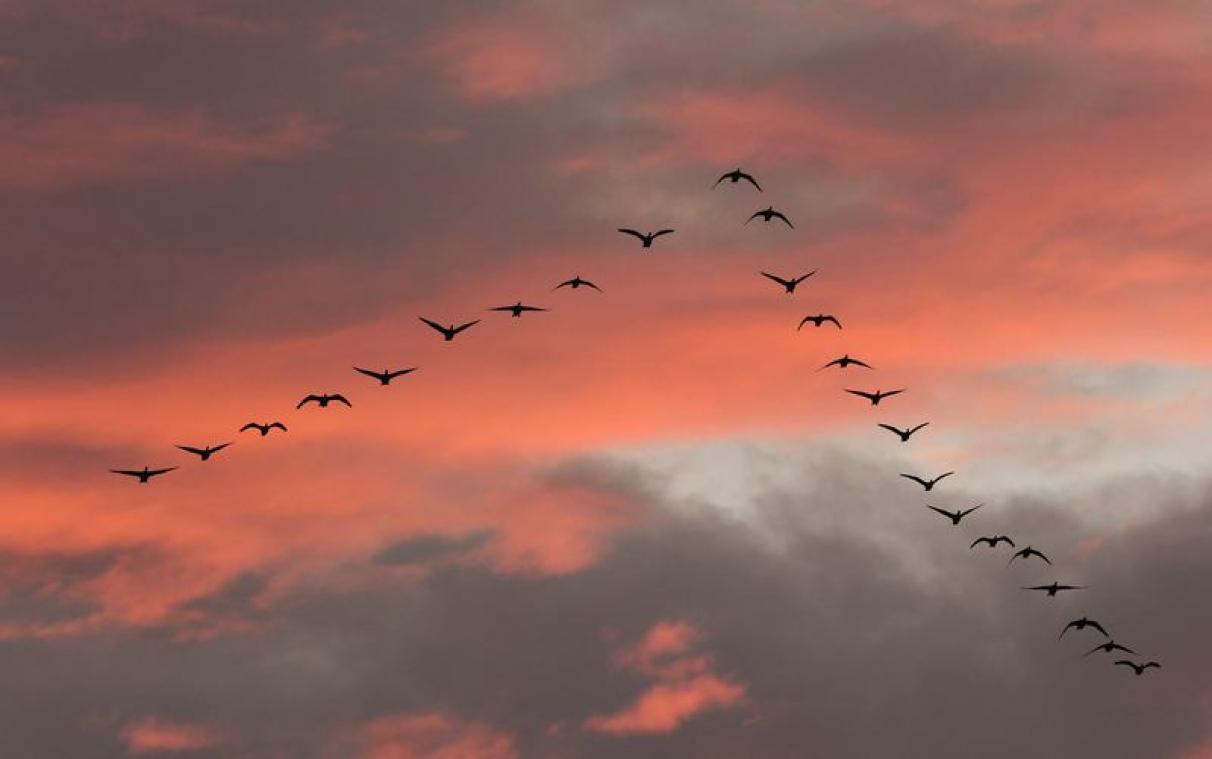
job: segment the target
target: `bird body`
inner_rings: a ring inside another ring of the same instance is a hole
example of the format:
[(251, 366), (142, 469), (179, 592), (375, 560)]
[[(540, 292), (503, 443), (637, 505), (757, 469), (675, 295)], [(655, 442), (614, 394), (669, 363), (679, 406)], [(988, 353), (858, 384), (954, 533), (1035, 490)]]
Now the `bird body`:
[(287, 427), (280, 422), (275, 421), (271, 423), (261, 423), (249, 422), (240, 429), (240, 433), (250, 429), (254, 429), (258, 431), (262, 437), (268, 435), (271, 429), (279, 429), (286, 433)]
[(342, 394), (309, 394), (300, 401), (296, 407), (297, 409), (309, 403), (315, 402), (322, 408), (326, 408), (332, 402), (337, 402), (342, 403), (348, 407), (352, 407), (352, 405)]
[(1013, 562), (1015, 559), (1020, 557), (1026, 559), (1030, 558), (1032, 556), (1037, 556), (1051, 566), (1052, 563), (1047, 556), (1032, 546), (1029, 545), (1024, 548), (1017, 551), (1012, 555), (1008, 564)]
[(843, 327), (834, 315), (818, 314), (817, 315), (805, 316), (798, 325), (797, 331), (801, 330), (804, 325), (810, 322), (816, 327), (821, 327), (824, 322), (832, 322), (839, 330)]
[(899, 476), (916, 482), (922, 486), (926, 492), (932, 491), (933, 487), (941, 480), (954, 474), (953, 471), (942, 474), (931, 479), (924, 479), (915, 475), (902, 473)]
[(912, 428), (903, 430), (891, 425), (880, 423), (878, 426), (894, 433), (899, 436), (901, 442), (908, 442), (912, 435), (929, 424), (929, 422), (923, 422)]
[(1117, 650), (1132, 654), (1137, 653), (1133, 650), (1120, 644), (1113, 640), (1110, 640), (1095, 647), (1082, 656), (1089, 656), (1100, 651), (1106, 653), (1110, 653)]
[(753, 213), (745, 223), (746, 224), (757, 218), (761, 218), (768, 223), (773, 219), (777, 218), (784, 222), (790, 228), (795, 228), (790, 221), (782, 212), (777, 211), (771, 206), (766, 209), (760, 210)]
[(540, 307), (525, 305), (519, 301), (513, 305), (493, 307), (487, 310), (493, 311), (510, 312), (514, 318), (520, 317), (523, 312), (543, 312), (550, 309)]
[(145, 484), (149, 482), (151, 478), (174, 470), (178, 467), (171, 467), (153, 470), (146, 466), (141, 470), (123, 470), (111, 469), (110, 472), (136, 478), (140, 484)]
[(758, 273), (784, 287), (786, 294), (793, 294), (797, 286), (802, 282), (817, 273), (818, 269), (815, 269), (804, 275), (790, 279), (786, 279), (763, 271)]
[(402, 369), (393, 371), (385, 369), (381, 372), (365, 369), (357, 367), (353, 367), (355, 371), (367, 376), (377, 379), (383, 386), (389, 385), (391, 381), (397, 377), (416, 371), (417, 367)]
[(933, 506), (927, 505), (928, 508), (950, 519), (953, 526), (958, 526), (961, 520), (969, 514), (982, 507), (983, 503), (966, 510), (961, 510), (953, 512), (938, 508)]
[(726, 179), (734, 185), (743, 179), (753, 185), (759, 191), (763, 190), (752, 175), (744, 172), (739, 167), (731, 171), (721, 175), (713, 186), (713, 189)]
[(216, 453), (232, 444), (228, 442), (213, 447), (209, 445), (202, 448), (180, 445), (175, 446), (179, 449), (199, 456), (202, 461), (206, 461), (215, 453)]
[(1086, 586), (1073, 586), (1060, 584), (1055, 581), (1049, 585), (1045, 585), (1026, 587), (1021, 588), (1024, 589), (1045, 591), (1049, 597), (1055, 597), (1059, 591), (1069, 590), (1084, 589)]
[(1082, 618), (1071, 621), (1065, 625), (1058, 639), (1063, 638), (1070, 628), (1080, 631), (1088, 627), (1092, 628), (1098, 631), (1106, 637), (1110, 638), (1109, 634), (1102, 625), (1095, 621), (1082, 616)]
[(851, 365), (855, 365), (870, 369), (874, 368), (868, 364), (858, 359), (853, 358), (846, 354), (841, 357), (836, 358), (823, 366), (818, 371), (834, 366), (844, 369)]
[(845, 392), (868, 399), (873, 406), (877, 406), (884, 398), (903, 393), (905, 389), (900, 389), (889, 391), (878, 390), (873, 393), (864, 391), (850, 389), (846, 389)]
[(1161, 665), (1155, 661), (1150, 661), (1144, 664), (1138, 664), (1128, 660), (1118, 660), (1113, 664), (1118, 665), (1126, 665), (1132, 668), (1136, 676), (1142, 675), (1147, 668), (1161, 668)]
[(557, 285), (553, 290), (557, 290), (564, 287), (569, 287), (575, 290), (583, 286), (591, 288), (602, 293), (602, 289), (592, 282), (581, 278), (578, 275), (573, 278), (565, 281)]
[(978, 544), (985, 543), (994, 548), (1001, 542), (1008, 543), (1011, 547), (1015, 547), (1013, 540), (1007, 536), (1003, 535), (998, 535), (994, 536), (983, 536), (976, 539), (970, 545), (970, 549), (975, 548)]
[(645, 234), (633, 229), (627, 228), (619, 228), (617, 231), (621, 233), (636, 237), (641, 241), (642, 248), (650, 248), (657, 237), (672, 233), (676, 230), (670, 229), (663, 229)]
[(445, 341), (452, 341), (456, 335), (480, 322), (476, 320), (456, 326), (453, 323), (448, 327), (423, 317), (419, 317), (420, 320), (435, 330), (442, 334)]

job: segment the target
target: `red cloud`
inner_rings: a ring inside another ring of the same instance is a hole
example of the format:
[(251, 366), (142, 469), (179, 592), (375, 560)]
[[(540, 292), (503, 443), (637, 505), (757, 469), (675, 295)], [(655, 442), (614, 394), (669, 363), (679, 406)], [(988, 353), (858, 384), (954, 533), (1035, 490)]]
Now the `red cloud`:
[(123, 727), (121, 736), (129, 751), (137, 753), (195, 750), (211, 747), (221, 742), (220, 737), (210, 729), (194, 725), (162, 721), (154, 717), (149, 717)]
[(531, 28), (481, 22), (449, 27), (434, 35), (422, 53), (453, 82), (461, 96), (469, 100), (484, 101), (515, 99), (560, 89), (575, 79), (571, 66), (550, 40)]
[(359, 728), (354, 741), (359, 759), (513, 759), (518, 756), (512, 737), (482, 724), (465, 722), (438, 712), (389, 716), (368, 722)]

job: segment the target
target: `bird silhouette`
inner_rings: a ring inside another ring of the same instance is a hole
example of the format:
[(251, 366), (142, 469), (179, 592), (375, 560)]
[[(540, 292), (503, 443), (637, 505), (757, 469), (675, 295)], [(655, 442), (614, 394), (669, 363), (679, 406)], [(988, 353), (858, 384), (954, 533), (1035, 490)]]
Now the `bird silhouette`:
[(721, 175), (717, 182), (713, 185), (713, 189), (726, 179), (734, 185), (741, 180), (745, 180), (754, 186), (759, 191), (763, 190), (751, 174), (743, 172), (739, 167), (734, 170)]
[(1132, 654), (1137, 652), (1112, 640), (1110, 640), (1095, 647), (1082, 656), (1087, 657), (1093, 654), (1101, 651), (1105, 653), (1110, 653), (1117, 650)]
[(899, 476), (916, 482), (922, 486), (927, 492), (931, 491), (936, 484), (943, 479), (956, 473), (952, 471), (937, 476), (932, 479), (924, 479), (914, 475), (902, 473)]
[(1054, 582), (1049, 585), (1045, 585), (1025, 587), (1021, 589), (1046, 591), (1049, 598), (1054, 596), (1060, 591), (1067, 590), (1084, 589), (1086, 586), (1079, 586), (1065, 585)]
[(983, 503), (966, 510), (962, 510), (953, 512), (938, 508), (927, 504), (927, 508), (931, 509), (937, 513), (950, 519), (953, 526), (958, 526), (960, 522), (964, 517), (985, 505)]
[(421, 321), (442, 334), (445, 341), (452, 341), (456, 335), (480, 322), (479, 319), (456, 326), (452, 322), (451, 326), (447, 327), (423, 317), (418, 317)]
[(855, 365), (871, 369), (873, 368), (868, 364), (858, 359), (853, 358), (846, 354), (841, 357), (836, 358), (816, 371), (820, 371), (828, 368), (834, 366), (844, 369), (851, 365)]
[(206, 461), (215, 453), (231, 445), (230, 441), (213, 447), (209, 445), (202, 448), (180, 445), (176, 445), (177, 448), (186, 452), (194, 454), (200, 457), (201, 461)]
[(627, 228), (619, 228), (618, 232), (636, 237), (640, 240), (643, 248), (650, 248), (657, 237), (672, 233), (676, 230), (670, 229), (663, 229), (645, 234), (633, 229)]
[(357, 367), (353, 367), (355, 371), (367, 376), (377, 379), (383, 386), (389, 385), (391, 381), (397, 377), (403, 376), (416, 371), (418, 367), (407, 368), (393, 371), (385, 369), (381, 372), (365, 369)]
[(804, 275), (791, 279), (785, 279), (766, 272), (760, 272), (761, 276), (765, 277), (783, 286), (787, 294), (792, 294), (800, 283), (812, 276), (819, 270), (815, 269)]
[(880, 423), (878, 426), (894, 433), (899, 436), (901, 442), (908, 442), (912, 435), (929, 424), (929, 422), (923, 422), (911, 428), (903, 430), (891, 425)]
[(111, 469), (110, 472), (127, 476), (133, 477), (138, 479), (139, 483), (144, 484), (148, 483), (151, 478), (174, 470), (178, 467), (171, 467), (159, 469), (150, 469), (146, 466), (141, 470), (123, 470)]
[(494, 311), (511, 312), (512, 316), (516, 318), (521, 316), (522, 312), (543, 312), (550, 309), (540, 307), (524, 305), (520, 301), (513, 305), (494, 307), (487, 310)]
[(286, 432), (288, 428), (280, 422), (276, 421), (270, 423), (260, 423), (250, 422), (240, 428), (240, 432), (246, 431), (250, 429), (254, 429), (258, 431), (262, 437), (268, 435), (270, 430), (276, 428)]
[(745, 222), (746, 225), (753, 220), (759, 217), (768, 222), (775, 218), (779, 219), (785, 223), (790, 229), (795, 227), (783, 213), (774, 210), (772, 206), (766, 209), (757, 211)]
[(297, 404), (296, 409), (313, 402), (318, 404), (322, 408), (326, 408), (330, 402), (338, 402), (352, 408), (352, 405), (342, 394), (310, 394), (305, 397)]
[(1024, 548), (1019, 550), (1012, 555), (1008, 563), (1008, 565), (1013, 562), (1016, 558), (1022, 558), (1027, 559), (1034, 555), (1038, 557), (1050, 565), (1052, 564), (1048, 557), (1038, 550), (1029, 545)]
[(592, 282), (581, 278), (578, 275), (573, 278), (565, 281), (557, 285), (553, 290), (557, 290), (564, 287), (570, 287), (575, 290), (583, 286), (602, 292), (601, 288)]
[(817, 315), (805, 316), (798, 325), (797, 331), (801, 330), (804, 325), (810, 322), (814, 324), (818, 328), (822, 326), (824, 322), (832, 322), (839, 329), (843, 328), (840, 323), (833, 315), (819, 314)]
[(873, 406), (877, 406), (882, 399), (904, 392), (906, 389), (900, 389), (889, 391), (878, 390), (873, 393), (864, 391), (850, 389), (846, 389), (845, 392), (868, 399)]
[(1101, 624), (1096, 621), (1083, 617), (1079, 619), (1073, 620), (1066, 624), (1058, 638), (1059, 639), (1064, 637), (1068, 630), (1073, 629), (1080, 631), (1088, 627), (1092, 628), (1098, 631), (1106, 637), (1110, 638), (1109, 634)]
[(985, 543), (991, 548), (995, 548), (999, 543), (1004, 542), (1013, 547), (1015, 546), (1014, 541), (1006, 535), (996, 535), (994, 536), (982, 536), (973, 541), (970, 545), (970, 549), (975, 548), (978, 544)]
[(1132, 668), (1137, 676), (1142, 675), (1146, 669), (1153, 667), (1161, 669), (1161, 665), (1155, 661), (1150, 661), (1144, 664), (1138, 664), (1128, 660), (1118, 660), (1113, 664), (1118, 665), (1126, 665)]

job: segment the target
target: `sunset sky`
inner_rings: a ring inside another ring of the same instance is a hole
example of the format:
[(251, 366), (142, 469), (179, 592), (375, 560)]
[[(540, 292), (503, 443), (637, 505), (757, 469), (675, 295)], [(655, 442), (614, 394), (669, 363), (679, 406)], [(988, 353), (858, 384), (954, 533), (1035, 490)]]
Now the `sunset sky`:
[[(1212, 31), (1212, 9), (1196, 0), (679, 0), (413, 0), (0, 0), (0, 390), (0, 757), (298, 757), (375, 759), (988, 757), (1212, 759)], [(1081, 655), (1104, 639), (1089, 630), (1057, 634), (1085, 614), (1160, 668), (1136, 677), (1110, 654)], [(975, 537), (1005, 533), (1053, 560), (1007, 562), (1011, 549), (968, 548)], [(481, 323), (447, 343), (417, 319)], [(420, 368), (384, 388), (351, 368)], [(615, 228), (677, 229), (646, 250)], [(1019, 588), (1057, 580), (1089, 588), (1051, 599)], [(354, 406), (294, 407), (305, 394), (343, 392)], [(551, 309), (517, 319), (484, 309), (520, 300)], [(820, 270), (789, 296), (758, 271), (788, 276)], [(109, 469), (180, 468), (143, 486)], [(875, 425), (932, 422), (906, 445)], [(204, 464), (173, 447), (236, 442)], [(964, 508), (986, 504), (955, 528), (925, 507)], [(957, 472), (929, 493), (897, 475)], [(873, 407), (844, 388), (908, 390)], [(739, 165), (763, 185), (711, 184)], [(796, 227), (745, 219), (772, 204)], [(876, 367), (817, 370), (845, 352)], [(844, 329), (795, 325), (816, 313), (836, 314)], [(236, 432), (246, 422), (276, 420), (288, 433)], [(578, 274), (603, 290), (551, 288)]]

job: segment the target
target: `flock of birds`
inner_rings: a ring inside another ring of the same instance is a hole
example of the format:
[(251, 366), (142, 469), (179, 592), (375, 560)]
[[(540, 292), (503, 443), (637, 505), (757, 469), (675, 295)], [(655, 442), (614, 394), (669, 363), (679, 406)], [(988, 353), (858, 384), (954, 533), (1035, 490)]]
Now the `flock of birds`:
[[(1107, 639), (1082, 655), (1121, 652), (1136, 656), (1136, 651), (1116, 641), (1100, 622), (1084, 617), (1067, 622), (1058, 637), (1063, 639), (1070, 630), (1080, 631), (1091, 629)], [(1043, 552), (1031, 545), (1020, 548), (1010, 536), (999, 534), (977, 537), (968, 548), (975, 549), (979, 544), (995, 550), (1002, 542), (1014, 549), (1006, 566), (1020, 559), (1027, 561), (1035, 558), (1051, 566), (1052, 562)], [(419, 316), (420, 321), (440, 334), (447, 343), (479, 323), (480, 319), (447, 325)], [(354, 371), (387, 386), (394, 380), (416, 371), (418, 367), (376, 370), (353, 366)], [(352, 408), (352, 403), (341, 393), (312, 393), (297, 402), (296, 410), (312, 403), (324, 409), (334, 402)], [(143, 469), (111, 469), (113, 473), (134, 478), (141, 484), (175, 470), (176, 466), (152, 469), (144, 465)], [(786, 278), (762, 271), (760, 275), (780, 286), (788, 296), (794, 293), (799, 285), (817, 273), (815, 269), (805, 274)], [(873, 391), (845, 388), (846, 393), (865, 399), (875, 408), (884, 400), (905, 392), (905, 388)], [(638, 239), (643, 249), (651, 248), (657, 239), (676, 232), (667, 228), (645, 233), (631, 228), (619, 228), (618, 232)], [(841, 331), (843, 325), (835, 315), (819, 313), (802, 317), (797, 327), (797, 332), (809, 324), (819, 329), (828, 323)], [(932, 478), (902, 472), (899, 476), (917, 484), (929, 493), (942, 481), (956, 473), (949, 470)], [(969, 508), (952, 511), (927, 504), (927, 508), (948, 519), (953, 527), (985, 505), (981, 503)], [(531, 312), (545, 312), (549, 309), (519, 302), (493, 307), (487, 311), (510, 313), (514, 319)], [(204, 462), (233, 443), (201, 446), (176, 445), (182, 451), (196, 456)], [(884, 422), (876, 426), (895, 434), (901, 443), (907, 443), (930, 422), (922, 422), (903, 429)], [(1023, 586), (1023, 590), (1040, 591), (1053, 598), (1060, 592), (1083, 590), (1085, 586), (1066, 584), (1054, 581), (1045, 585)], [(784, 213), (769, 206), (753, 213), (744, 224), (760, 219), (768, 223), (777, 219), (793, 230), (794, 226)], [(276, 421), (250, 422), (239, 429), (241, 433), (254, 431), (264, 438), (273, 430), (288, 431), (284, 423)], [(844, 371), (852, 366), (873, 370), (872, 365), (846, 354), (830, 361), (816, 371), (821, 371), (835, 367)], [(747, 182), (759, 191), (764, 191), (753, 176), (738, 168), (720, 176), (713, 188), (724, 182)], [(552, 290), (589, 288), (602, 293), (600, 286), (578, 275), (556, 285)], [(1160, 668), (1158, 661), (1141, 662), (1119, 658), (1114, 665), (1129, 667), (1138, 677), (1151, 668)]]

